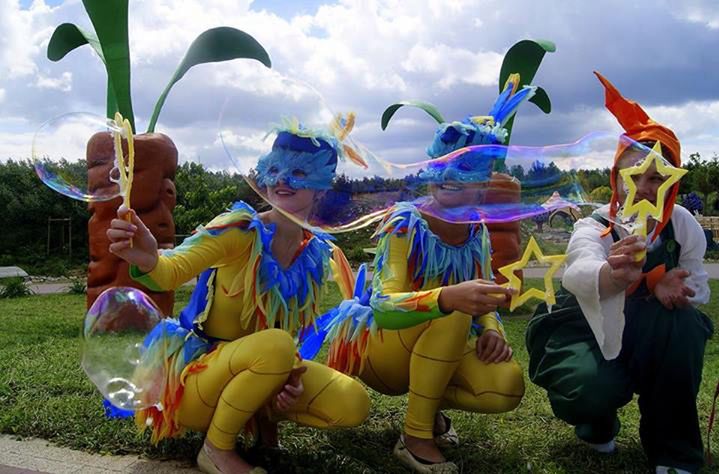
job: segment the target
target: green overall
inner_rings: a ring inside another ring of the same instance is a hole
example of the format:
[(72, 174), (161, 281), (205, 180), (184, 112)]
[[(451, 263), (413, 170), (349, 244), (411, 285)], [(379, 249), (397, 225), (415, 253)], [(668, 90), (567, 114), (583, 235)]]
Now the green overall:
[[(576, 435), (581, 439), (593, 443), (605, 443), (614, 438), (620, 427), (617, 410), (631, 401), (634, 393), (639, 394), (640, 424), (640, 438), (650, 464), (675, 467), (694, 472), (703, 465), (703, 452), (696, 403), (702, 372), (705, 343), (714, 330), (709, 318), (693, 306), (668, 310), (651, 294), (644, 281), (637, 290), (626, 298), (624, 312), (626, 321), (622, 339), (622, 349), (617, 359), (605, 360), (575, 297), (562, 287), (557, 295), (557, 302), (548, 313), (545, 302), (539, 305), (527, 328), (526, 342), (529, 353), (529, 376), (534, 383), (546, 389), (554, 414), (559, 418), (575, 426)], [(666, 225), (661, 234), (662, 244), (649, 252), (642, 272), (646, 273), (658, 265), (665, 264), (667, 272), (677, 266), (681, 248), (674, 238), (673, 225)], [(595, 214), (593, 218), (607, 226), (607, 221)], [(618, 240), (616, 233), (612, 232), (614, 240)]]

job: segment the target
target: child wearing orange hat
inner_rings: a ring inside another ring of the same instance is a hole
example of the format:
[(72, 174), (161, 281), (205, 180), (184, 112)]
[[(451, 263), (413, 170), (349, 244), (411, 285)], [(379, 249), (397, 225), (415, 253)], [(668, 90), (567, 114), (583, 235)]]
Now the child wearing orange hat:
[[(539, 306), (528, 327), (526, 341), (530, 356), (529, 373), (531, 380), (547, 390), (552, 409), (557, 417), (575, 426), (576, 435), (596, 450), (607, 453), (615, 450), (614, 439), (620, 428), (616, 410), (631, 401), (634, 393), (639, 393), (641, 441), (649, 462), (659, 472), (695, 472), (702, 466), (703, 452), (696, 405), (702, 370), (705, 344), (713, 331), (712, 322), (695, 306), (709, 302), (708, 276), (702, 265), (706, 244), (701, 227), (688, 211), (675, 203), (679, 184), (675, 184), (666, 192), (662, 221), (649, 220), (647, 239), (631, 234), (617, 221), (627, 194), (619, 170), (636, 164), (648, 155), (648, 149), (660, 142), (663, 157), (676, 167), (681, 166), (679, 141), (671, 130), (650, 119), (640, 105), (624, 98), (612, 84), (599, 74), (595, 73), (605, 88), (606, 106), (626, 131), (620, 140), (611, 174), (612, 197), (610, 203), (576, 224), (567, 251), (567, 266), (556, 304), (549, 312), (544, 304)], [(658, 190), (665, 179), (652, 164), (644, 174), (636, 177), (637, 196), (656, 204)], [(647, 257), (636, 261), (644, 250)]]

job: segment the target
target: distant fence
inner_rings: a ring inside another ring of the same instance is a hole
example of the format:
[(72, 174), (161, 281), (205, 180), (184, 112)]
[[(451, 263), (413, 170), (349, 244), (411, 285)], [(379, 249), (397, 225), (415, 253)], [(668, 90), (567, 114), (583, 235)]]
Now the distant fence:
[(704, 229), (711, 230), (715, 240), (719, 240), (719, 216), (699, 216), (695, 218)]

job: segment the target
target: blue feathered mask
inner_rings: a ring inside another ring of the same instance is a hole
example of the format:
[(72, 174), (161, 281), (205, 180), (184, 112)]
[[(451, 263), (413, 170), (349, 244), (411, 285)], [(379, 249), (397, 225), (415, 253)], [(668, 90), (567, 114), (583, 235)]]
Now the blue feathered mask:
[(462, 152), (459, 156), (450, 154), (465, 147), (477, 145), (505, 145), (507, 140), (508, 131), (505, 125), (514, 115), (520, 105), (531, 98), (538, 89), (534, 86), (526, 86), (519, 88), (520, 74), (511, 74), (507, 80), (503, 89), (487, 116), (469, 116), (461, 121), (446, 122), (437, 109), (431, 104), (420, 101), (404, 101), (396, 103), (387, 108), (382, 117), (382, 128), (385, 129), (391, 118), (400, 107), (407, 105), (421, 108), (440, 124), (430, 145), (426, 150), (427, 155), (434, 159), (446, 157), (431, 163), (419, 173), (420, 181), (432, 183), (440, 183), (445, 181), (482, 182), (490, 179), (494, 161), (503, 158), (502, 147), (485, 147), (480, 151)]
[(338, 139), (328, 131), (318, 130), (313, 130), (303, 127), (297, 120), (283, 122), (282, 126), (275, 129), (277, 135), (273, 143), (271, 151), (259, 159), (255, 169), (256, 181), (259, 186), (275, 186), (280, 182), (284, 182), (293, 189), (305, 189), (326, 190), (331, 188), (337, 167), (338, 157), (342, 152), (342, 146)]
[(335, 177), (338, 159), (346, 159), (367, 170), (368, 164), (358, 151), (350, 144), (345, 142), (355, 123), (355, 114), (351, 112), (345, 116), (341, 114), (335, 116), (327, 129), (312, 129), (304, 127), (297, 119), (284, 119), (282, 124), (269, 133), (277, 133), (271, 151), (259, 159), (255, 171), (256, 182), (260, 187), (273, 186), (282, 181), (294, 189), (303, 189), (326, 190), (331, 189)]
[(521, 90), (515, 91), (518, 87), (519, 75), (512, 75), (508, 80), (503, 91), (498, 97), (487, 116), (469, 116), (460, 122), (442, 123), (436, 132), (432, 143), (427, 149), (427, 154), (433, 158), (441, 157), (451, 152), (466, 146), (504, 144), (508, 133), (504, 126), (516, 112), (519, 106), (533, 96), (536, 90), (536, 86), (524, 86)]

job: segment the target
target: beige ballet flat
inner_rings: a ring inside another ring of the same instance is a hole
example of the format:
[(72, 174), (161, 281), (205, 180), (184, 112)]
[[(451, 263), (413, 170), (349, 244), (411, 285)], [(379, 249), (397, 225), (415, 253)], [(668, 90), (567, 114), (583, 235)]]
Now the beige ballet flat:
[[(204, 443), (197, 457), (197, 465), (199, 469), (203, 472), (207, 474), (227, 474), (221, 471), (207, 453)], [(266, 470), (260, 467), (254, 467), (246, 474), (267, 474)]]
[(459, 469), (457, 465), (449, 461), (438, 463), (434, 463), (421, 458), (413, 454), (406, 446), (405, 441), (404, 434), (402, 434), (396, 444), (393, 451), (394, 456), (403, 464), (415, 472), (423, 474), (459, 474)]
[(434, 437), (435, 444), (440, 448), (451, 448), (458, 447), (460, 443), (458, 435), (453, 426), (449, 417), (442, 413), (439, 414), (443, 419), (447, 428), (445, 432)]

